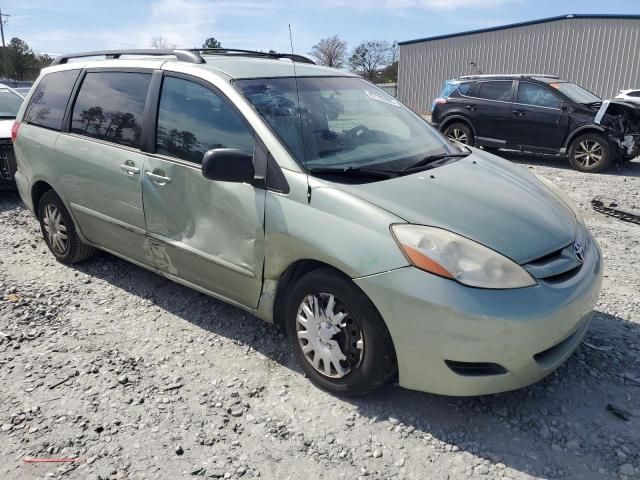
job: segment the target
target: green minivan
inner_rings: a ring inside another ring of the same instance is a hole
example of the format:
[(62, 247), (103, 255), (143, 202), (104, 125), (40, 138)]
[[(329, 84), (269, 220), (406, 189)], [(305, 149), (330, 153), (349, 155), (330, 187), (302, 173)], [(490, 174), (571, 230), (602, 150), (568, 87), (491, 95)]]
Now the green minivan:
[(478, 395), (524, 387), (550, 374), (572, 354), (585, 334), (600, 290), (603, 266), (599, 248), (571, 201), (548, 180), (481, 150), (454, 144), (394, 98), (363, 79), (343, 71), (317, 66), (302, 56), (225, 49), (105, 51), (63, 56), (42, 72), (21, 109), (12, 130), (18, 169), (15, 178), (21, 197), (40, 222), (45, 242), (61, 263), (86, 261), (97, 248), (248, 311), (287, 330), (291, 350), (312, 382), (338, 395), (362, 395), (395, 378), (402, 387), (447, 395)]

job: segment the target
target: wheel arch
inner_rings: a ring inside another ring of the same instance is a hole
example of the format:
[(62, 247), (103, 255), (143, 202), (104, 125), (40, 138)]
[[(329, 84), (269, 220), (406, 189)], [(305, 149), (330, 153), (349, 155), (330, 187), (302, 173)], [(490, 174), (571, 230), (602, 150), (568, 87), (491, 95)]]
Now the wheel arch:
[(53, 190), (55, 193), (55, 189), (47, 182), (43, 180), (38, 180), (32, 185), (31, 190), (31, 197), (33, 208), (34, 214), (38, 219), (39, 211), (39, 202), (46, 191)]
[[(578, 128), (572, 131), (567, 137), (565, 141), (563, 146), (563, 150), (567, 151), (572, 143), (578, 136), (589, 133), (594, 133), (603, 135), (608, 138), (607, 129), (603, 127), (598, 125), (593, 124), (591, 125), (586, 125)], [(608, 142), (612, 145), (614, 144), (610, 141)]]
[(341, 270), (332, 265), (322, 261), (311, 259), (300, 259), (290, 264), (280, 276), (277, 281), (277, 284), (273, 306), (273, 323), (279, 328), (285, 330), (285, 322), (284, 313), (286, 308), (287, 296), (292, 285), (305, 275), (313, 271), (321, 269), (329, 270), (341, 276), (346, 279), (364, 295), (378, 314), (386, 330), (392, 351), (394, 366), (393, 364), (394, 372), (393, 377), (397, 379), (398, 371), (398, 362), (395, 343), (388, 325), (381, 313), (380, 310), (369, 296), (351, 277)]
[(332, 265), (318, 260), (310, 259), (300, 259), (290, 264), (278, 278), (273, 307), (273, 323), (280, 328), (284, 328), (284, 313), (289, 287), (305, 275), (315, 270), (322, 269), (329, 269), (346, 278), (352, 279), (341, 270)]
[(440, 125), (440, 131), (443, 132), (445, 131), (447, 127), (453, 123), (463, 123), (468, 126), (471, 130), (475, 139), (476, 135), (477, 137), (475, 129), (471, 122), (465, 117), (460, 115), (453, 115), (446, 118)]

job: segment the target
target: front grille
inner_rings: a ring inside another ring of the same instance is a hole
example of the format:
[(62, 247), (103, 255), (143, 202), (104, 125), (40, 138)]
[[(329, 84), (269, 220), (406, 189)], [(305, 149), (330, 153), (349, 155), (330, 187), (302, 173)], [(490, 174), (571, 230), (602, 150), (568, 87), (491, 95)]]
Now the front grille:
[(445, 364), (454, 372), (460, 375), (477, 377), (482, 376), (489, 376), (506, 374), (507, 370), (499, 364), (482, 362), (462, 362), (449, 360), (445, 360)]
[[(537, 279), (542, 280), (551, 284), (564, 282), (571, 279), (580, 272), (585, 257), (591, 253), (591, 248), (589, 238), (584, 227), (580, 225), (575, 241), (558, 250), (552, 252), (529, 262), (523, 266), (529, 273)], [(575, 249), (576, 242), (583, 247), (583, 255), (582, 260), (578, 258)]]

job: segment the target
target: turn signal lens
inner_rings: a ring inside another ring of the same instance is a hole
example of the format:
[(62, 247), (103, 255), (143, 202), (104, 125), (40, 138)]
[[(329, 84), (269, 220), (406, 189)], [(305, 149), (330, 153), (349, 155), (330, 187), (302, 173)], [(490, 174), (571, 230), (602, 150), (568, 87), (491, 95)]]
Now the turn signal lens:
[(455, 280), (467, 286), (496, 289), (520, 288), (536, 285), (535, 279), (518, 264), (491, 249), (469, 239), (440, 228), (406, 224), (399, 224), (391, 226), (391, 231), (401, 249), (411, 264), (416, 267), (439, 276)]

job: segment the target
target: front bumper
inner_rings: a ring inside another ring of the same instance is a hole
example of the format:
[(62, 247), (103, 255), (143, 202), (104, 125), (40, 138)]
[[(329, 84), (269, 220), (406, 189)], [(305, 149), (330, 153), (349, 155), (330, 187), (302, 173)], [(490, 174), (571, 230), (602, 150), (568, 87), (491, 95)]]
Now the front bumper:
[[(396, 350), (400, 385), (407, 388), (445, 395), (463, 396), (489, 394), (521, 388), (542, 379), (561, 365), (575, 350), (584, 336), (600, 291), (603, 269), (600, 251), (595, 241), (591, 239), (594, 246), (576, 276), (551, 282), (540, 281), (536, 287), (506, 290), (493, 290), (473, 288), (409, 267), (354, 280), (376, 305), (387, 325)], [(500, 373), (483, 373), (482, 367), (462, 374), (446, 365), (445, 360), (458, 365), (499, 365), (505, 370)]]

